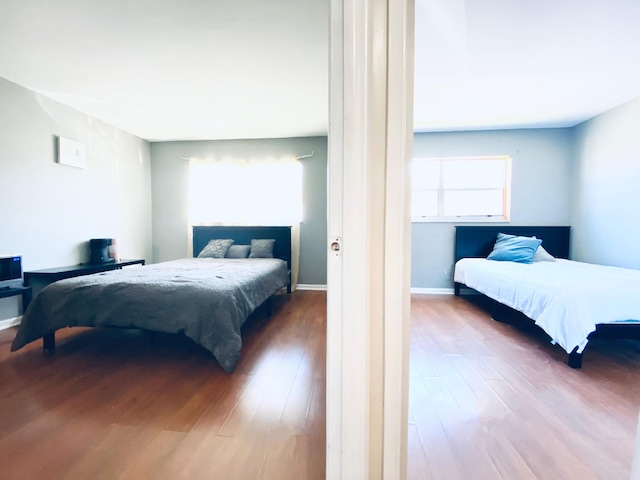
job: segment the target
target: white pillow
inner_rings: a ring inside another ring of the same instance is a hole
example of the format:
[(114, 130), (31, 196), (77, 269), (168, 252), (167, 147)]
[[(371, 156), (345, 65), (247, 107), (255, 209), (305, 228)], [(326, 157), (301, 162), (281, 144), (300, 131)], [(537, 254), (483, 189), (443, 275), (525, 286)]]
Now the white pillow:
[(536, 250), (533, 256), (533, 262), (539, 262), (548, 261), (553, 262), (557, 259), (550, 254), (540, 245)]

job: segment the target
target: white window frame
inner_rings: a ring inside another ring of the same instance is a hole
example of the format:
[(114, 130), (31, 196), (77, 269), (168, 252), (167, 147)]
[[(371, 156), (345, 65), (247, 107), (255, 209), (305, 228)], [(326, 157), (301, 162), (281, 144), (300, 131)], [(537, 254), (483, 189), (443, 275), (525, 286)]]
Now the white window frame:
[[(504, 161), (505, 175), (505, 182), (503, 188), (503, 215), (475, 215), (445, 216), (443, 212), (444, 210), (444, 193), (442, 167), (440, 173), (438, 192), (438, 216), (411, 216), (412, 223), (431, 222), (429, 223), (446, 222), (462, 223), (466, 222), (483, 223), (494, 223), (498, 222), (505, 223), (510, 221), (511, 201), (511, 170), (512, 158), (508, 155), (493, 155), (491, 156), (446, 157), (422, 157), (414, 158), (412, 162), (429, 161), (438, 161), (442, 164), (447, 161), (458, 160), (500, 160)], [(412, 185), (412, 195), (414, 190)]]

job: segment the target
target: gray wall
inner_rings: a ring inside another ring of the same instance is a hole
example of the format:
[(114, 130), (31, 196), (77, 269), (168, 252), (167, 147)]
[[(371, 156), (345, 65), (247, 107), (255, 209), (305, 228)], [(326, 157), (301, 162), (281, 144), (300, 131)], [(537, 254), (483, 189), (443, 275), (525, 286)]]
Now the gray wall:
[(634, 100), (583, 123), (574, 128), (576, 172), (574, 185), (572, 245), (573, 258), (586, 262), (640, 269), (640, 162), (640, 96)]
[[(89, 238), (104, 237), (118, 238), (121, 256), (151, 258), (151, 217), (150, 150), (147, 142), (8, 81), (0, 78), (0, 176), (2, 183), (0, 190), (1, 217), (0, 228), (0, 253), (18, 253), (23, 255), (23, 269), (27, 270), (87, 262), (87, 243)], [(59, 135), (85, 143), (87, 150), (87, 164), (85, 170), (56, 164), (55, 137)], [(19, 315), (18, 298), (0, 299), (0, 321)]]
[[(572, 135), (570, 129), (530, 129), (526, 130), (510, 130), (467, 132), (421, 133), (414, 134), (413, 157), (512, 155), (512, 186), (511, 225), (571, 225), (571, 195), (569, 190), (572, 172)], [(412, 223), (411, 284), (412, 288), (449, 288), (453, 287), (452, 272), (454, 260), (454, 243), (455, 223), (425, 223)]]
[(300, 138), (205, 141), (156, 142), (151, 144), (151, 166), (153, 207), (152, 211), (153, 237), (153, 260), (157, 262), (186, 257), (188, 250), (188, 163), (181, 157), (212, 158), (228, 157), (249, 158), (264, 156), (282, 157), (314, 153), (313, 157), (303, 159), (303, 196), (304, 216), (301, 226), (299, 284), (326, 285), (327, 190), (327, 137)]
[[(327, 137), (217, 141), (156, 142), (152, 144), (0, 78), (0, 148), (0, 170), (3, 179), (11, 178), (0, 191), (0, 200), (5, 205), (0, 226), (0, 253), (22, 253), (25, 270), (82, 262), (86, 260), (86, 241), (95, 237), (118, 237), (122, 257), (141, 257), (157, 262), (186, 256), (188, 247), (187, 215), (188, 163), (182, 157), (238, 156), (243, 157), (304, 155), (314, 150), (314, 156), (304, 160), (304, 217), (301, 227), (300, 284), (326, 285), (326, 201)], [(639, 224), (640, 212), (640, 131), (640, 98), (571, 129), (544, 129), (414, 134), (414, 157), (510, 154), (513, 158), (512, 225), (573, 225), (572, 257), (578, 260), (640, 268)], [(451, 288), (452, 282), (454, 223), (413, 223), (412, 228), (412, 288)], [(79, 169), (55, 164), (55, 138), (58, 134), (87, 144), (87, 168)], [(0, 299), (0, 321), (20, 314), (18, 298)]]

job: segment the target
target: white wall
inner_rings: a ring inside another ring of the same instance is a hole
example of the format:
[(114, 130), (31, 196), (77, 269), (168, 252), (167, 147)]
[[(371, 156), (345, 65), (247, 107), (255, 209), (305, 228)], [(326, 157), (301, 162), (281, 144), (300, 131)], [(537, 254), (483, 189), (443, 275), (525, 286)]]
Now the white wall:
[[(419, 133), (414, 135), (413, 157), (510, 155), (512, 159), (512, 188), (511, 225), (571, 225), (571, 214), (572, 136), (570, 129), (522, 129), (514, 130), (431, 133)], [(455, 223), (412, 223), (412, 288), (453, 288), (453, 282), (451, 277), (454, 260), (454, 245)]]
[(600, 115), (574, 128), (576, 172), (574, 186), (572, 245), (573, 258), (582, 261), (640, 269), (640, 171), (640, 96), (634, 100)]
[[(131, 258), (151, 258), (151, 215), (150, 150), (148, 142), (46, 98), (34, 92), (0, 78), (0, 203), (2, 207), (0, 226), (0, 253), (18, 253), (23, 255), (23, 270), (29, 270), (87, 262), (87, 243), (90, 238), (118, 238), (121, 256)], [(61, 136), (85, 143), (87, 150), (87, 168), (79, 169), (56, 163), (56, 136)], [(0, 299), (0, 321), (19, 314), (17, 298)]]

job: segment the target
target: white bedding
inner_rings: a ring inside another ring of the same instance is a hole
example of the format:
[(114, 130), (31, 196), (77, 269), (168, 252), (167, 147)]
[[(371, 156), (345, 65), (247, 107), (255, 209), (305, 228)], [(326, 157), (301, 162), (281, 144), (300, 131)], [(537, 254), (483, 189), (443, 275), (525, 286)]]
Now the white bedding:
[(527, 315), (569, 353), (577, 346), (579, 354), (586, 347), (588, 335), (596, 329), (596, 324), (627, 322), (640, 323), (640, 271), (636, 270), (604, 266), (559, 259), (554, 262), (535, 262), (531, 264), (487, 260), (483, 258), (467, 258), (458, 261), (455, 266), (454, 280)]

